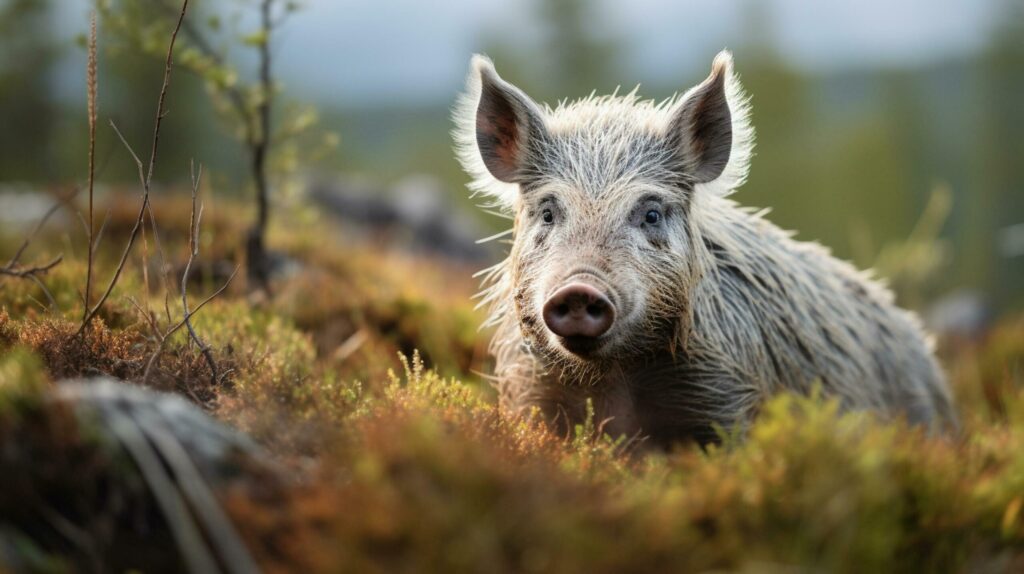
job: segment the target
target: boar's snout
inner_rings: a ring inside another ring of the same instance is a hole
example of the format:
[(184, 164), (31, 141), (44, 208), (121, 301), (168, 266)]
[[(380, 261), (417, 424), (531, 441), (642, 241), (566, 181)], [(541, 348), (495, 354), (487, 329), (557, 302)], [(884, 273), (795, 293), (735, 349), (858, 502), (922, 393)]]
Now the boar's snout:
[(594, 340), (608, 331), (614, 322), (615, 308), (607, 296), (596, 288), (584, 283), (574, 282), (559, 289), (548, 299), (543, 308), (543, 317), (546, 325), (553, 333), (563, 338), (563, 342), (570, 351), (577, 352), (585, 351), (594, 345)]

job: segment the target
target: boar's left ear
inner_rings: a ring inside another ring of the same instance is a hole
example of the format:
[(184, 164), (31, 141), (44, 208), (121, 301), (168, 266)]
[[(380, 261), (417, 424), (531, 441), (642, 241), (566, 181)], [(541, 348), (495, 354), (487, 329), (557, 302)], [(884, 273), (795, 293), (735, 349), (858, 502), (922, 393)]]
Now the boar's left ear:
[(466, 91), (453, 113), (456, 124), (455, 136), (458, 156), (465, 169), (474, 180), (469, 186), (476, 191), (493, 196), (504, 206), (511, 207), (518, 191), (518, 184), (523, 183), (523, 176), (531, 164), (530, 155), (537, 141), (543, 138), (546, 132), (543, 114), (538, 105), (519, 89), (499, 76), (490, 60), (478, 54), (472, 58)]
[(748, 104), (734, 73), (731, 54), (724, 50), (715, 57), (710, 76), (697, 86), (687, 92), (673, 111), (668, 130), (668, 136), (677, 148), (684, 172), (697, 184), (715, 184), (724, 196), (744, 181), (748, 166), (753, 136), (748, 120)]

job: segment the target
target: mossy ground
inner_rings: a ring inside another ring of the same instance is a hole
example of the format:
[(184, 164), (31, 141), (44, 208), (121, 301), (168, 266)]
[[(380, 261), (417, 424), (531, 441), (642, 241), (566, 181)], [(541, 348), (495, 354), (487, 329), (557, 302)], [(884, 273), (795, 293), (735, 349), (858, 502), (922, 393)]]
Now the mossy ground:
[[(827, 398), (782, 396), (768, 403), (743, 441), (732, 439), (705, 450), (687, 444), (665, 454), (601, 436), (597, 422), (579, 427), (571, 437), (554, 436), (529, 421), (506, 419), (496, 410), (492, 391), (479, 373), (487, 371), (486, 334), (476, 331), (483, 316), (473, 309), (471, 270), (448, 262), (407, 255), (374, 244), (334, 238), (330, 226), (301, 214), (280, 217), (270, 242), (291, 258), (294, 269), (276, 282), (273, 298), (251, 298), (241, 278), (195, 317), (196, 331), (210, 344), (224, 377), (212, 382), (205, 361), (182, 331), (170, 338), (146, 384), (181, 393), (229, 424), (248, 432), (295, 473), (294, 483), (221, 493), (222, 503), (261, 564), (271, 571), (701, 571), (706, 570), (945, 571), (1020, 571), (1024, 560), (1024, 317), (1006, 317), (984, 341), (945, 347), (942, 358), (951, 376), (964, 429), (958, 437), (938, 437), (862, 414), (843, 414)], [(72, 469), (94, 477), (103, 467), (59, 412), (40, 416), (42, 391), (61, 377), (106, 374), (140, 383), (156, 346), (144, 308), (163, 326), (181, 316), (174, 276), (166, 306), (155, 243), (150, 237), (133, 261), (106, 309), (83, 337), (76, 337), (86, 267), (71, 255), (44, 279), (58, 303), (58, 312), (46, 310), (42, 293), (31, 282), (3, 279), (0, 296), (0, 436), (28, 432), (48, 449), (10, 454), (25, 465), (16, 471), (45, 480)], [(204, 218), (202, 252), (191, 295), (194, 302), (213, 290), (239, 256), (244, 230), (225, 207)], [(187, 227), (187, 204), (178, 200), (156, 203), (167, 267), (176, 273), (184, 264), (181, 226)], [(133, 212), (112, 213), (97, 274), (106, 281)], [(61, 558), (35, 546), (0, 519), (0, 539), (15, 540), (39, 568), (60, 568)], [(40, 257), (75, 242), (51, 232), (26, 255)]]

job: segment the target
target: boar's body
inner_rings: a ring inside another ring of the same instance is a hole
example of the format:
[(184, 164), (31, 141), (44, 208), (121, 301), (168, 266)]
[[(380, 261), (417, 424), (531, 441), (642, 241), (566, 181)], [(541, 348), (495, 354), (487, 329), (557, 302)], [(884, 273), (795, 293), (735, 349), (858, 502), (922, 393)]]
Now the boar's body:
[(456, 115), (460, 160), (475, 181), (470, 186), (516, 219), (510, 257), (485, 273), (483, 302), (490, 306), (496, 378), (503, 408), (520, 414), (537, 409), (564, 431), (585, 417), (587, 400), (593, 401), (596, 417), (610, 433), (644, 437), (659, 445), (690, 439), (715, 440), (715, 427), (744, 426), (767, 396), (785, 390), (807, 393), (816, 385), (847, 408), (900, 416), (935, 429), (956, 425), (948, 390), (917, 317), (895, 306), (890, 291), (815, 243), (799, 242), (754, 212), (725, 197), (744, 180), (752, 142), (746, 104), (727, 53), (717, 58), (710, 78), (683, 96), (660, 104), (640, 101), (633, 95), (593, 98), (542, 110), (519, 90), (499, 78), (487, 60), (475, 58), (467, 95)]
[[(554, 365), (545, 365), (526, 343), (515, 313), (500, 313), (492, 349), (496, 359), (495, 371), (503, 407), (521, 413), (536, 406), (563, 429), (585, 418), (587, 398), (594, 402), (597, 420), (604, 421), (612, 434), (639, 434), (661, 444), (692, 438), (703, 442), (715, 439), (715, 425), (725, 428), (748, 422), (763, 398), (782, 390), (809, 392), (816, 383), (826, 394), (838, 397), (844, 408), (904, 414), (910, 421), (927, 425), (953, 423), (954, 415), (942, 375), (916, 317), (894, 306), (890, 292), (846, 263), (835, 259), (818, 244), (797, 242), (771, 223), (716, 197), (694, 218), (707, 223), (698, 233), (697, 256), (706, 265), (693, 285), (679, 285), (680, 313), (689, 313), (692, 327), (667, 346), (605, 366), (601, 377), (575, 385)], [(513, 300), (512, 283), (503, 278), (492, 285), (489, 294)]]

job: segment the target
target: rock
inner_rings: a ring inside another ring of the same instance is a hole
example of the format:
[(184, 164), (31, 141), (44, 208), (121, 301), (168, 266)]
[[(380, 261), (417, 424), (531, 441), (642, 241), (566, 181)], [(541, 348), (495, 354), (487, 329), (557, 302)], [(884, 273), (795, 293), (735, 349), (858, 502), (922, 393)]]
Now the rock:
[(20, 411), (0, 411), (0, 462), (5, 470), (0, 475), (0, 565), (27, 564), (26, 544), (43, 554), (65, 560), (81, 571), (120, 571), (135, 569), (150, 572), (256, 572), (257, 565), (222, 505), (222, 495), (229, 490), (264, 487), (262, 483), (284, 481), (273, 461), (249, 437), (220, 423), (184, 399), (107, 378), (61, 382), (46, 391), (41, 401), (27, 401)]
[(455, 203), (451, 194), (435, 178), (425, 175), (416, 175), (405, 178), (392, 187), (376, 186), (357, 181), (335, 180), (323, 180), (313, 184), (309, 190), (310, 197), (332, 215), (346, 224), (346, 230), (373, 237), (385, 236), (406, 250), (416, 252), (426, 252), (476, 264), (494, 258), (491, 245), (478, 243), (477, 239), (487, 234), (472, 213)]
[(960, 342), (977, 341), (986, 333), (993, 321), (994, 312), (981, 293), (968, 290), (961, 290), (948, 294), (931, 305), (925, 314), (925, 322), (928, 328), (941, 339), (950, 339)]

